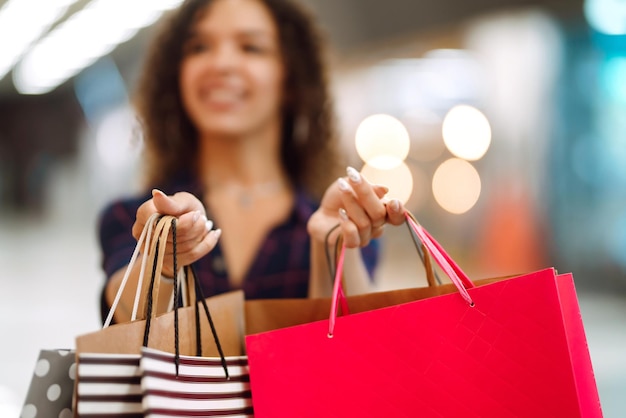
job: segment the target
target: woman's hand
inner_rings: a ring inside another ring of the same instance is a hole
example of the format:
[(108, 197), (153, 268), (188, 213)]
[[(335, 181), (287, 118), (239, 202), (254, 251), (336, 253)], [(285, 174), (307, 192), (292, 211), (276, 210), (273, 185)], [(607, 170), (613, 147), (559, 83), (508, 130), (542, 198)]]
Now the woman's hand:
[[(213, 223), (207, 219), (203, 205), (194, 195), (186, 192), (181, 192), (168, 196), (156, 189), (152, 193), (153, 197), (138, 208), (135, 222), (132, 229), (133, 236), (137, 239), (140, 235), (149, 217), (155, 213), (176, 216), (178, 220), (177, 225), (177, 261), (180, 266), (189, 265), (210, 252), (215, 246), (221, 234), (221, 229), (212, 230)], [(163, 275), (173, 278), (172, 263), (173, 248), (171, 233), (166, 248), (166, 261), (163, 267)]]
[(325, 240), (328, 233), (335, 225), (339, 224), (346, 247), (351, 248), (362, 247), (368, 245), (371, 239), (381, 237), (383, 230), (383, 226), (387, 223), (398, 225), (405, 221), (403, 205), (396, 198), (388, 201), (383, 197), (389, 190), (383, 186), (370, 184), (359, 172), (351, 167), (347, 167), (347, 177), (341, 177), (327, 189), (322, 199), (320, 207), (311, 217), (307, 225), (308, 231), (312, 238), (321, 242)]

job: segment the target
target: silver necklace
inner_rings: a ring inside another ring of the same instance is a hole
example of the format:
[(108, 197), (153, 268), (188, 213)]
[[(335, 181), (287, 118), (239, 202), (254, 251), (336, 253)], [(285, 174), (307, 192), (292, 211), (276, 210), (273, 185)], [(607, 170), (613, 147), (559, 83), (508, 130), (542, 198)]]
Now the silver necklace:
[(249, 187), (245, 187), (237, 183), (229, 183), (224, 186), (227, 193), (232, 196), (237, 203), (239, 207), (246, 209), (253, 207), (256, 200), (268, 197), (278, 193), (284, 188), (284, 182), (280, 180), (273, 181), (256, 184)]

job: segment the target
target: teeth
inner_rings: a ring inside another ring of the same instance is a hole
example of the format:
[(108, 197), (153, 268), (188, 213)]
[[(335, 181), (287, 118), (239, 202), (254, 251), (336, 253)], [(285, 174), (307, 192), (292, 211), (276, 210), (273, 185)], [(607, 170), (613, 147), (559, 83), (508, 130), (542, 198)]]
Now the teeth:
[(237, 100), (241, 97), (239, 93), (231, 90), (212, 90), (207, 94), (206, 98), (213, 101), (232, 101)]

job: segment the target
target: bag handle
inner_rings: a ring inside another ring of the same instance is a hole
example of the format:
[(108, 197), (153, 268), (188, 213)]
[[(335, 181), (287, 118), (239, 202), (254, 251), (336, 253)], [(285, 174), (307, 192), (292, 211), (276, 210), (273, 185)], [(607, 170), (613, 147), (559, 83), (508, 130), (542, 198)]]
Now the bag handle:
[[(407, 219), (405, 223), (411, 233), (411, 237), (425, 269), (428, 287), (432, 287), (442, 283), (433, 267), (431, 261), (429, 254), (423, 243), (418, 242), (418, 239)], [(341, 225), (337, 224), (328, 231), (325, 238), (325, 252), (327, 264), (331, 278), (335, 278), (333, 281), (333, 287), (336, 282), (337, 271), (341, 271), (343, 275), (343, 269), (338, 269), (338, 260), (343, 244), (343, 237), (340, 233), (334, 245), (334, 265), (333, 258), (330, 253), (328, 242), (330, 235)], [(350, 314), (344, 287), (341, 285), (338, 290), (338, 298), (342, 314), (345, 315)]]
[[(452, 258), (435, 239), (431, 236), (429, 232), (420, 225), (412, 214), (406, 212), (405, 216), (412, 228), (426, 247), (437, 263), (453, 282), (464, 296), (464, 292), (460, 290), (462, 288), (466, 289), (476, 287), (469, 278)], [(466, 299), (469, 303), (471, 300), (468, 293)]]
[[(473, 283), (441, 246), (417, 221), (413, 215), (406, 211), (405, 214), (407, 222), (412, 231), (416, 234), (430, 255), (434, 258), (436, 262), (451, 280), (463, 298), (471, 307), (475, 306), (473, 301), (467, 290), (476, 286)], [(329, 318), (328, 338), (334, 337), (334, 330), (336, 322), (338, 304), (341, 297), (341, 285), (342, 275), (345, 253), (345, 245), (342, 245), (337, 265)]]
[(155, 212), (148, 220), (144, 226), (136, 245), (128, 265), (113, 302), (110, 308), (106, 319), (102, 328), (107, 328), (111, 324), (113, 317), (125, 288), (131, 272), (141, 251), (142, 245), (145, 245), (144, 252), (144, 256), (141, 263), (141, 267), (139, 275), (137, 289), (134, 301), (131, 321), (135, 320), (137, 316), (137, 310), (141, 293), (143, 278), (145, 274), (145, 269), (149, 256), (150, 242), (149, 238), (152, 234), (156, 221), (160, 215)]
[[(338, 269), (337, 268), (339, 254), (338, 249), (342, 246), (343, 242), (343, 237), (340, 233), (334, 246), (335, 254), (334, 258), (335, 262), (333, 265), (331, 254), (330, 255), (329, 242), (332, 232), (339, 228), (340, 224), (335, 224), (327, 233), (324, 240), (325, 246), (325, 252), (326, 260), (330, 275), (330, 278), (336, 277)], [(343, 286), (340, 286), (338, 290), (339, 294), (338, 295), (340, 305), (341, 303), (342, 315), (349, 315), (349, 310), (345, 293)]]
[[(153, 254), (152, 261), (152, 270), (150, 283), (142, 290), (142, 294), (147, 295), (140, 300), (140, 305), (141, 311), (147, 320), (150, 315), (154, 318), (157, 314), (157, 310), (152, 306), (154, 302), (158, 300), (161, 281), (161, 275), (165, 261), (165, 252), (167, 245), (167, 238), (176, 219), (174, 216), (167, 215), (160, 218), (156, 229), (158, 232), (153, 235), (149, 254)], [(172, 239), (173, 243), (174, 263), (172, 271), (177, 272), (178, 266), (176, 243), (176, 239)], [(179, 287), (176, 279), (179, 274), (174, 274), (174, 299), (178, 296)]]
[[(152, 267), (151, 280), (143, 290), (142, 288), (142, 294), (147, 296), (141, 299), (145, 306), (141, 306), (141, 310), (146, 320), (150, 317), (155, 318), (158, 312), (154, 307), (154, 301), (158, 301), (161, 280), (160, 279), (164, 262), (167, 243), (167, 239), (170, 229), (175, 222), (175, 217), (171, 216), (162, 216), (159, 220), (156, 228), (158, 232), (153, 235), (152, 244), (150, 250), (150, 254), (154, 254)], [(176, 300), (178, 291), (177, 274), (174, 274), (174, 297)], [(177, 271), (177, 259), (176, 248), (174, 248), (174, 262), (173, 271)]]
[[(154, 309), (154, 301), (158, 295), (160, 277), (168, 235), (171, 228), (173, 249), (173, 271), (178, 271), (177, 242), (177, 219), (173, 216), (163, 216), (160, 220), (158, 225), (163, 225), (160, 234), (155, 234), (153, 241), (152, 251), (157, 254), (154, 258), (152, 273), (148, 291), (146, 318), (146, 323), (144, 334), (143, 347), (148, 346), (151, 321), (156, 318), (156, 309)], [(197, 355), (200, 356), (202, 351), (201, 344), (201, 334), (198, 307), (198, 298), (202, 304), (219, 354), (226, 379), (230, 379), (226, 361), (216, 329), (200, 285), (199, 279), (192, 266), (186, 266), (185, 270), (191, 270), (191, 274), (187, 274), (186, 280), (189, 276), (193, 277), (194, 291), (196, 298), (195, 308), (196, 330), (196, 345)], [(180, 287), (178, 282), (181, 278), (180, 274), (175, 274), (173, 279), (174, 321), (174, 340), (176, 376), (178, 377), (180, 361), (179, 314), (178, 310), (181, 306), (179, 295)]]
[[(196, 297), (201, 303), (209, 324), (214, 341), (219, 354), (222, 366), (225, 372), (225, 376), (228, 381), (230, 378), (224, 353), (220, 343), (214, 323), (212, 318), (197, 275), (194, 267), (190, 264), (189, 268), (194, 279), (194, 285)], [(197, 356), (202, 356), (201, 337), (201, 331), (199, 317), (199, 311), (198, 304), (197, 301), (195, 305), (196, 321), (197, 326), (196, 329)]]

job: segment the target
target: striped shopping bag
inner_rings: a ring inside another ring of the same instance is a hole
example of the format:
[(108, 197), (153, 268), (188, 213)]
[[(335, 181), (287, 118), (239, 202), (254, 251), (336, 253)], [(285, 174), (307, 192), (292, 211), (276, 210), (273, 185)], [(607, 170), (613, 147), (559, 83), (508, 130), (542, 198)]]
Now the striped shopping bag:
[(200, 416), (205, 417), (253, 417), (247, 357), (243, 356), (224, 357), (228, 373), (228, 378), (225, 373), (223, 360), (218, 357), (179, 356), (151, 348), (143, 348), (140, 363), (144, 416), (154, 418)]
[(143, 417), (142, 402), (140, 364), (141, 355), (133, 354), (79, 353), (77, 365), (80, 378), (76, 385), (76, 416), (83, 418), (94, 417), (102, 418), (111, 417), (139, 418)]

